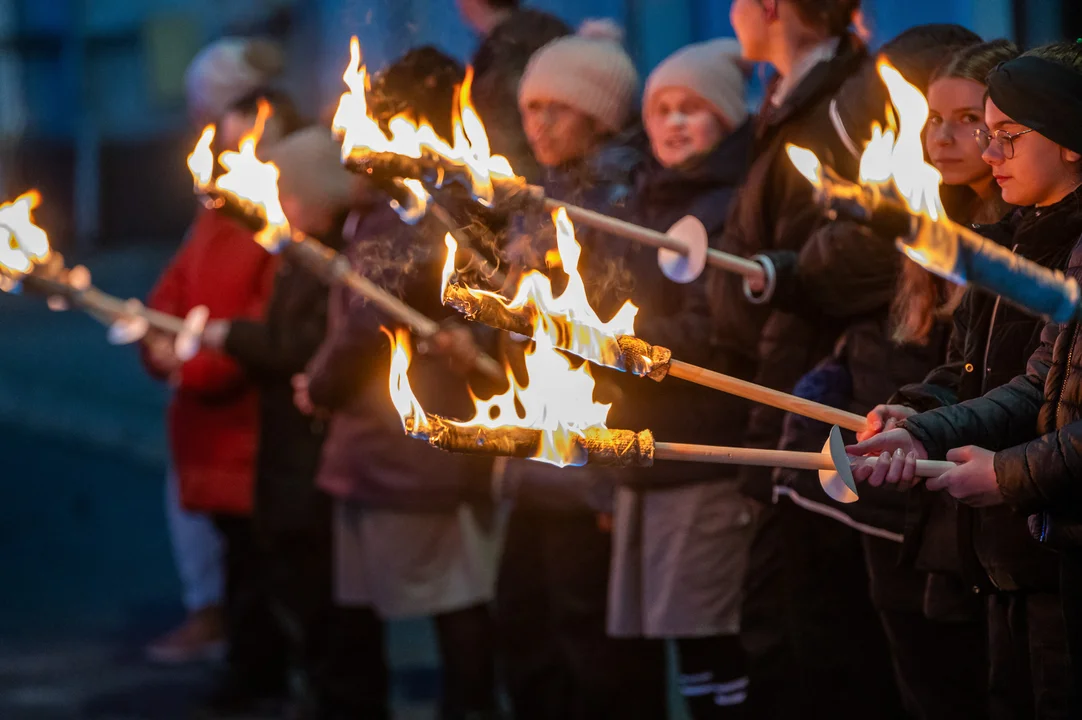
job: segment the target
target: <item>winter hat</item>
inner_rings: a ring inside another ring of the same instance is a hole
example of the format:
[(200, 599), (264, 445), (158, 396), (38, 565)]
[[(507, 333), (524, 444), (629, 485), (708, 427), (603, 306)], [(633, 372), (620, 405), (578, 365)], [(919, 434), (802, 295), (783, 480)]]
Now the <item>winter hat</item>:
[(186, 93), (191, 114), (202, 122), (217, 121), (233, 104), (258, 88), (267, 86), (282, 73), (284, 66), (284, 55), (278, 44), (268, 40), (229, 37), (214, 42), (199, 52), (190, 64), (185, 74)]
[(647, 79), (644, 97), (644, 108), (648, 107), (653, 96), (663, 89), (676, 87), (685, 88), (697, 94), (710, 104), (716, 113), (735, 128), (743, 124), (749, 114), (746, 98), (746, 80), (745, 69), (741, 61), (741, 49), (737, 40), (725, 38), (689, 45), (677, 51), (656, 67)]
[(544, 46), (531, 57), (519, 85), (519, 104), (523, 108), (532, 100), (554, 100), (565, 104), (595, 119), (609, 132), (623, 130), (629, 120), (639, 83), (639, 77), (630, 58), (622, 47), (623, 32), (614, 22), (607, 20), (588, 20), (582, 24), (577, 34), (557, 39)]

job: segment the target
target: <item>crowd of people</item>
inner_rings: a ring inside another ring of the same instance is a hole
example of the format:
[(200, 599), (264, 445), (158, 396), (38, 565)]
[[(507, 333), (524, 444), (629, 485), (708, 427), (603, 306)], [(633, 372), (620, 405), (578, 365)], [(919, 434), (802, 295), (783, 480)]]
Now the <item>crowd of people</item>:
[[(225, 650), (224, 676), (204, 709), (205, 717), (242, 717), (261, 707), (287, 707), (295, 718), (389, 718), (392, 712), (383, 626), (398, 617), (432, 618), (442, 672), (440, 718), (666, 718), (675, 693), (695, 720), (718, 718), (1082, 718), (1082, 552), (1079, 548), (1082, 392), (1078, 324), (1049, 324), (978, 288), (965, 289), (930, 274), (865, 225), (826, 217), (785, 151), (800, 144), (852, 181), (873, 128), (894, 119), (875, 63), (883, 55), (929, 99), (925, 157), (942, 174), (946, 214), (1026, 259), (1080, 278), (1082, 268), (1082, 40), (1029, 49), (946, 24), (919, 26), (872, 44), (860, 21), (860, 0), (732, 0), (735, 36), (680, 48), (641, 79), (613, 22), (588, 20), (577, 32), (558, 19), (507, 0), (458, 0), (463, 17), (480, 34), (471, 93), (494, 150), (549, 196), (663, 232), (689, 214), (706, 227), (710, 246), (760, 263), (762, 281), (711, 269), (682, 285), (665, 277), (655, 249), (579, 226), (582, 273), (592, 305), (606, 319), (628, 298), (640, 308), (635, 333), (689, 363), (868, 416), (848, 452), (879, 458), (856, 470), (861, 500), (843, 505), (828, 498), (812, 471), (665, 462), (632, 471), (445, 454), (405, 436), (387, 389), (396, 322), (344, 286), (326, 286), (288, 258), (265, 253), (247, 230), (217, 210), (200, 208), (188, 237), (154, 289), (148, 305), (181, 317), (198, 304), (211, 310), (201, 352), (181, 363), (169, 338), (151, 333), (142, 346), (147, 370), (171, 384), (168, 513), (191, 616), (183, 626), (148, 648), (158, 660), (179, 661)], [(470, 369), (480, 350), (501, 358), (524, 384), (527, 341), (466, 322), (440, 302), (447, 225), (467, 236), (489, 270), (474, 266), (470, 284), (509, 294), (528, 269), (547, 273), (558, 290), (568, 277), (553, 260), (554, 221), (541, 213), (506, 214), (454, 196), (414, 225), (400, 219), (386, 187), (344, 170), (329, 122), (307, 122), (278, 83), (284, 57), (265, 40), (227, 39), (206, 48), (191, 65), (186, 81), (194, 121), (218, 123), (218, 150), (235, 147), (264, 102), (274, 108), (260, 142), (260, 156), (279, 166), (281, 201), (291, 224), (345, 254), (353, 268), (441, 324), (437, 336), (416, 341), (410, 380), (426, 412), (469, 418), (473, 398), (501, 390)], [(613, 404), (607, 423), (684, 443), (819, 451), (829, 428), (820, 423), (676, 380), (656, 383), (597, 367), (595, 398)], [(436, 47), (414, 47), (373, 77), (368, 106), (382, 124), (403, 111), (449, 140), (465, 67)], [(917, 459), (952, 459), (958, 467), (926, 482), (914, 478)], [(748, 87), (756, 66), (765, 68), (762, 106), (749, 109)]]

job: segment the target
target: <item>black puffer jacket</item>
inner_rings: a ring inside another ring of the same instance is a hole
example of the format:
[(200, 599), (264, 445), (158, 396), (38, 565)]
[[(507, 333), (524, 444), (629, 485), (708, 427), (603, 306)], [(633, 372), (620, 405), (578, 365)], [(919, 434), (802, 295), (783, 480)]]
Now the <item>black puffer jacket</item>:
[[(835, 58), (817, 65), (791, 93), (785, 102), (758, 123), (750, 169), (718, 246), (727, 252), (748, 257), (771, 250), (799, 250), (827, 219), (814, 201), (812, 187), (796, 170), (785, 152), (787, 142), (811, 149), (823, 161), (851, 178), (856, 174), (856, 161), (831, 126), (829, 102), (845, 80), (858, 70), (866, 55), (863, 45), (854, 37), (844, 37)], [(710, 275), (710, 300), (715, 321), (714, 344), (732, 356), (743, 356), (760, 365), (754, 382), (789, 392), (800, 377), (830, 353), (842, 326), (749, 304), (745, 298), (740, 276), (714, 271)], [(764, 406), (754, 407), (744, 442), (750, 447), (775, 448), (780, 437), (784, 412)], [(741, 470), (747, 492), (764, 499), (770, 499), (770, 468), (745, 468)]]
[[(1037, 434), (1036, 411), (1027, 418), (1020, 415), (1007, 434), (987, 433), (993, 426), (976, 420), (973, 405), (988, 411), (996, 401), (982, 398), (984, 392), (994, 397), (1022, 386), (1024, 379), (1011, 380), (1022, 371), (1031, 354), (1040, 346), (1041, 321), (981, 290), (969, 290), (956, 314), (947, 363), (933, 371), (923, 384), (904, 387), (895, 400), (924, 412), (903, 423), (935, 459), (944, 457), (949, 449), (972, 444), (998, 451), (1033, 438)], [(1055, 555), (1032, 539), (1025, 516), (1006, 506), (975, 510), (959, 506), (958, 547), (966, 579), (986, 588), (989, 582), (998, 589), (1055, 590), (1058, 585)], [(1082, 233), (1082, 191), (1078, 191), (1051, 208), (1018, 210), (1000, 224), (986, 229), (985, 234), (1015, 250), (1019, 255), (1053, 268), (1066, 268), (1073, 244)], [(910, 552), (915, 552), (927, 516), (913, 515), (917, 524), (906, 529)], [(1014, 443), (1006, 436), (1016, 430), (1020, 436)]]
[[(649, 342), (669, 348), (675, 358), (747, 379), (754, 370), (754, 361), (744, 353), (727, 352), (711, 345), (711, 315), (706, 276), (682, 286), (667, 279), (659, 269), (657, 251), (621, 238), (600, 238), (601, 252), (596, 255), (609, 261), (618, 259), (632, 285), (629, 292), (591, 286), (592, 301), (602, 317), (609, 317), (627, 297), (639, 307), (635, 333)], [(691, 168), (666, 169), (651, 160), (640, 176), (629, 209), (630, 218), (638, 224), (664, 232), (687, 214), (701, 219), (715, 247), (724, 226), (729, 206), (745, 172), (753, 128), (749, 122), (732, 133), (718, 148)], [(659, 382), (612, 371), (598, 376), (612, 379), (622, 393), (609, 414), (608, 427), (653, 430), (659, 440), (688, 443), (738, 444), (748, 410), (747, 403), (732, 396), (720, 394), (674, 378)], [(689, 463), (666, 463), (631, 476), (647, 482), (683, 483), (714, 479), (731, 473), (720, 466)]]
[(548, 13), (526, 9), (515, 10), (483, 40), (471, 62), (475, 72), (472, 95), (479, 114), (484, 120), (492, 151), (508, 157), (516, 173), (533, 182), (538, 179), (539, 169), (527, 142), (518, 105), (518, 91), (519, 83), (531, 56), (550, 41), (571, 33), (571, 28), (558, 18)]
[(265, 316), (262, 320), (233, 320), (224, 345), (225, 352), (237, 360), (259, 387), (260, 423), (254, 496), (256, 528), (262, 535), (297, 532), (316, 527), (325, 522), (323, 515), (326, 498), (316, 489), (315, 478), (325, 434), (324, 421), (303, 415), (294, 405), (291, 377), (303, 371), (325, 337), (329, 290), (321, 280), (291, 262), (287, 251), (285, 262), (280, 265)]

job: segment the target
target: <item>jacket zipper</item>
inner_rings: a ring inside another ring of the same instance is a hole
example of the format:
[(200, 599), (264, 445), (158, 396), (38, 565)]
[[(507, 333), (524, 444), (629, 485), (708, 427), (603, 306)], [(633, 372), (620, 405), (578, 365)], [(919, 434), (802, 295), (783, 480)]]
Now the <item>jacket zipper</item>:
[(1071, 339), (1066, 364), (1063, 381), (1061, 386), (1060, 395), (1057, 402), (1056, 411), (1056, 421), (1058, 425), (1058, 420), (1062, 406), (1063, 400), (1072, 366), (1073, 354), (1075, 343), (1077, 339), (1079, 327), (1078, 322), (1075, 320), (1075, 327)]
[[(991, 343), (998, 314), (998, 311), (1002, 297), (997, 295), (990, 320), (985, 349), (983, 358), (980, 390), (982, 395), (986, 392), (987, 376), (990, 371), (988, 364)], [(1012, 246), (1012, 252), (1016, 252), (1020, 244), (1017, 243)]]

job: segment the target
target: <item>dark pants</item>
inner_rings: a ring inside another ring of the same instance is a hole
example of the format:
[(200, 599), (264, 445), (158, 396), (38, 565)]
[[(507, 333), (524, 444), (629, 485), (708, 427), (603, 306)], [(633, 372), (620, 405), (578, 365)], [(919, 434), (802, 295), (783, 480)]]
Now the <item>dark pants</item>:
[(749, 682), (746, 657), (738, 635), (721, 635), (712, 637), (680, 638), (675, 641), (680, 672), (679, 679), (679, 691), (684, 699), (692, 720), (735, 720), (746, 717)]
[(982, 614), (952, 622), (930, 620), (924, 612), (928, 574), (898, 565), (900, 544), (864, 535), (862, 539), (870, 580), (872, 602), (878, 612), (889, 643), (898, 688), (909, 716), (923, 720), (975, 719), (988, 717), (988, 698), (986, 622)]
[(287, 689), (288, 659), (287, 642), (272, 612), (264, 554), (257, 547), (250, 519), (246, 517), (219, 515), (213, 519), (223, 539), (223, 561), (225, 580), (225, 598), (224, 609), (226, 629), (228, 682), (232, 684), (237, 693), (255, 696), (284, 697)]
[(894, 680), (886, 638), (869, 596), (868, 579), (859, 535), (848, 527), (784, 501), (764, 509), (762, 521), (752, 545), (743, 609), (742, 636), (749, 660), (750, 690), (748, 705), (749, 717), (769, 719), (779, 718), (830, 717), (834, 720), (905, 717)]
[(1073, 547), (1061, 550), (1061, 595), (1072, 674), (1072, 693), (1073, 707), (1076, 717), (1082, 716), (1082, 550)]
[(498, 582), (496, 615), (501, 661), (516, 720), (594, 719), (619, 718), (652, 720), (665, 717), (665, 650), (661, 641), (611, 638), (606, 635), (607, 588), (611, 548), (611, 535), (599, 529), (596, 516), (588, 512), (559, 512), (517, 507), (510, 518)]
[(991, 666), (990, 687), (993, 720), (1062, 718), (1078, 717), (1070, 713), (1071, 679), (1066, 630), (1060, 595), (1045, 593), (997, 593), (988, 598), (988, 631)]
[(290, 657), (296, 676), (301, 682), (301, 705), (318, 718), (388, 718), (389, 682), (382, 623), (369, 608), (336, 608), (333, 598), (332, 502), (310, 484), (311, 497), (293, 507), (292, 517), (283, 507), (274, 507), (273, 488), (257, 486), (258, 535), (265, 559), (271, 605), (276, 620), (289, 643)]
[(434, 619), (442, 670), (442, 684), (440, 720), (485, 720), (496, 716), (495, 658), (491, 612), (487, 605), (478, 605), (465, 609), (436, 615)]

